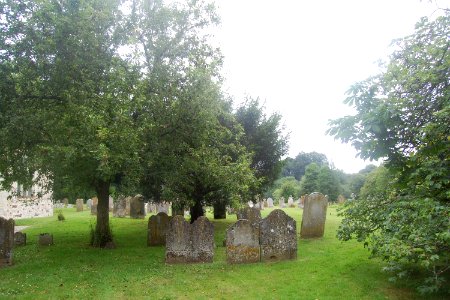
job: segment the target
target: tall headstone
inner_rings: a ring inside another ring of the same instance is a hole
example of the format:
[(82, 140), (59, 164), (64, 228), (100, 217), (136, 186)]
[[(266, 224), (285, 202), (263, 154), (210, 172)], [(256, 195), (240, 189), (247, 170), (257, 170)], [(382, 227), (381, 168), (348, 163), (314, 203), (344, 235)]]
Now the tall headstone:
[(130, 216), (131, 218), (140, 219), (145, 218), (146, 214), (145, 209), (144, 197), (141, 195), (137, 195), (131, 199), (130, 204)]
[(76, 202), (76, 208), (77, 212), (79, 212), (83, 211), (84, 204), (84, 200), (82, 199), (77, 199)]
[(245, 263), (252, 263), (261, 261), (260, 260), (259, 229), (251, 224), (250, 220), (244, 219), (240, 219), (233, 225), (227, 229), (226, 236), (226, 248), (227, 262), (232, 264)]
[(274, 261), (291, 259), (295, 259), (297, 256), (297, 244), (296, 221), (285, 213), (283, 210), (275, 209), (265, 218), (261, 221), (260, 226), (261, 261)]
[(272, 198), (268, 198), (267, 201), (268, 208), (273, 208), (274, 207), (274, 203)]
[(112, 212), (113, 212), (114, 206), (114, 201), (112, 197), (110, 195), (109, 197), (109, 211)]
[(161, 212), (156, 215), (152, 215), (149, 219), (148, 224), (148, 233), (147, 246), (158, 246), (162, 245), (162, 246), (166, 245), (166, 236), (169, 225), (170, 218), (163, 212)]
[(284, 197), (281, 197), (279, 200), (279, 207), (281, 208), (285, 208), (286, 206)]
[(122, 196), (119, 196), (117, 200), (114, 203), (113, 212), (113, 216), (115, 217), (124, 218), (126, 215), (126, 198)]
[(98, 198), (97, 197), (93, 197), (92, 199), (91, 214), (93, 215), (97, 215), (97, 214)]
[(7, 219), (0, 217), (0, 267), (12, 265), (13, 261), (14, 234), (14, 228), (15, 224), (13, 219)]
[(214, 228), (213, 226), (206, 217), (199, 217), (193, 224), (189, 224), (184, 218), (183, 216), (174, 216), (170, 222), (166, 237), (166, 255), (165, 257), (166, 263), (172, 264), (181, 263), (208, 263), (213, 261), (214, 251)]
[(89, 210), (91, 209), (93, 201), (91, 200), (93, 199), (89, 199), (86, 201), (86, 205)]
[(288, 199), (287, 205), (289, 206), (287, 207), (295, 207), (294, 201), (292, 196), (291, 195)]
[(303, 218), (302, 216), (301, 230), (300, 234), (301, 238), (312, 238), (323, 237), (324, 233), (328, 200), (328, 197), (320, 193), (315, 192), (305, 197), (304, 201)]
[(259, 209), (252, 207), (246, 207), (242, 209), (240, 209), (237, 213), (237, 218), (238, 220), (242, 219), (246, 219), (250, 221), (250, 224), (256, 228), (259, 228), (259, 226), (261, 219), (261, 213)]

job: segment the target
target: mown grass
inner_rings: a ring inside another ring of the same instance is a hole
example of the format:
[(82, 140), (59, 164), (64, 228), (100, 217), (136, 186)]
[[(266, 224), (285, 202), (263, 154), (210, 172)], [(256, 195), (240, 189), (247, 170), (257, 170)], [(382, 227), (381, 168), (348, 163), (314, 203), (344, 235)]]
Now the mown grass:
[[(339, 242), (335, 236), (339, 221), (335, 207), (328, 209), (325, 237), (321, 239), (298, 240), (298, 259), (293, 261), (239, 265), (226, 264), (225, 249), (222, 244), (226, 228), (236, 220), (235, 214), (224, 220), (214, 220), (216, 249), (213, 264), (165, 265), (164, 260), (164, 247), (146, 247), (146, 236), (148, 216), (145, 220), (110, 218), (117, 249), (111, 250), (94, 249), (88, 246), (90, 225), (94, 225), (95, 219), (88, 211), (76, 213), (74, 209), (63, 209), (65, 221), (58, 221), (56, 212), (54, 217), (18, 220), (15, 225), (31, 225), (26, 229), (28, 246), (15, 248), (13, 266), (0, 269), (0, 299), (62, 299), (66, 298), (97, 299), (148, 298), (155, 299), (409, 299), (420, 298), (413, 290), (399, 287), (389, 283), (387, 274), (382, 273), (380, 261), (368, 259), (368, 252), (357, 242)], [(43, 232), (53, 233), (55, 242), (54, 246), (42, 247), (37, 245), (37, 236)], [(296, 219), (298, 233), (301, 223), (301, 209), (287, 208), (286, 212)], [(270, 211), (266, 209), (262, 212), (265, 217)]]

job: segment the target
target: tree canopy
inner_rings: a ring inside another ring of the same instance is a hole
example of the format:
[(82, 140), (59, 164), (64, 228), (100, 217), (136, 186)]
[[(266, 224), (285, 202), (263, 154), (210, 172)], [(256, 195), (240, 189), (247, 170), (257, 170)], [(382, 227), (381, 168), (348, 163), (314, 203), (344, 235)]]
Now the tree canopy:
[[(346, 103), (356, 108), (356, 115), (331, 121), (329, 133), (344, 142), (350, 142), (358, 151), (360, 157), (367, 159), (385, 159), (385, 166), (391, 179), (387, 193), (371, 192), (372, 188), (365, 186), (361, 191), (363, 199), (351, 202), (343, 213), (345, 218), (337, 236), (345, 240), (355, 237), (369, 245), (373, 255), (388, 261), (387, 269), (395, 272), (399, 276), (404, 276), (411, 266), (416, 266), (427, 272), (429, 276), (420, 288), (423, 292), (436, 290), (445, 286), (445, 276), (450, 269), (450, 202), (450, 126), (450, 39), (450, 13), (447, 9), (443, 15), (432, 21), (425, 18), (418, 22), (414, 34), (395, 41), (396, 48), (383, 72), (351, 87)], [(379, 169), (375, 171), (375, 187), (383, 179)]]

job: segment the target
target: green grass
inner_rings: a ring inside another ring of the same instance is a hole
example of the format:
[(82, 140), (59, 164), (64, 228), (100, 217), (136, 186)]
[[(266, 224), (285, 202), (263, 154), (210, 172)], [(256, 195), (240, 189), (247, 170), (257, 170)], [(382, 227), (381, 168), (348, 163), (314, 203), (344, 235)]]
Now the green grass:
[[(169, 299), (412, 299), (419, 298), (414, 290), (398, 287), (388, 282), (388, 275), (381, 272), (380, 261), (368, 259), (368, 252), (357, 242), (340, 242), (334, 237), (340, 220), (336, 215), (336, 209), (332, 207), (328, 211), (325, 236), (321, 239), (298, 240), (298, 259), (293, 261), (239, 265), (228, 265), (222, 241), (227, 227), (236, 221), (236, 215), (230, 216), (225, 220), (214, 220), (216, 248), (213, 264), (165, 265), (164, 260), (164, 247), (146, 247), (147, 220), (110, 218), (117, 250), (102, 250), (89, 247), (89, 228), (96, 220), (88, 211), (76, 213), (74, 209), (63, 209), (65, 221), (58, 221), (56, 212), (54, 217), (18, 220), (15, 225), (32, 225), (23, 231), (27, 233), (27, 246), (17, 248), (14, 252), (14, 265), (0, 270), (0, 298), (41, 299), (82, 298), (109, 299), (136, 298)], [(37, 236), (43, 232), (53, 233), (55, 245), (47, 247), (37, 246)], [(296, 219), (298, 234), (301, 222), (301, 210), (290, 208), (284, 210)], [(266, 209), (262, 213), (265, 217), (270, 211)]]

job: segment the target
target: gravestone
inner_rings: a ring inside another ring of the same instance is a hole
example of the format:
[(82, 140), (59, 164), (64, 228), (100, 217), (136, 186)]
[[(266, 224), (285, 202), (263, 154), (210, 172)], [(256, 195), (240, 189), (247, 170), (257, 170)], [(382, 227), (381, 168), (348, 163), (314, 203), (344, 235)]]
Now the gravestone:
[(209, 263), (213, 261), (214, 251), (214, 228), (213, 226), (206, 217), (199, 217), (193, 224), (189, 224), (184, 218), (183, 216), (174, 216), (170, 222), (166, 237), (166, 250), (165, 261), (170, 264), (183, 263)]
[(131, 218), (140, 219), (145, 218), (146, 214), (145, 209), (144, 197), (141, 195), (136, 195), (135, 197), (131, 198), (130, 205), (130, 216)]
[(268, 198), (267, 201), (268, 208), (273, 208), (274, 207), (274, 203), (272, 198)]
[(261, 221), (260, 226), (261, 261), (275, 261), (291, 259), (295, 259), (297, 256), (297, 244), (296, 221), (285, 213), (283, 210), (275, 209), (265, 218)]
[(163, 212), (161, 212), (156, 215), (152, 215), (149, 219), (148, 224), (148, 233), (147, 246), (158, 246), (166, 244), (166, 235), (169, 225), (170, 218)]
[(77, 199), (76, 202), (76, 208), (77, 212), (79, 212), (83, 211), (84, 201), (83, 199)]
[(252, 207), (250, 208), (254, 207), (254, 203), (252, 201), (248, 201), (247, 205), (248, 203), (248, 207)]
[(315, 192), (305, 197), (304, 201), (303, 218), (302, 216), (301, 230), (300, 234), (301, 238), (312, 238), (323, 237), (325, 225), (328, 200), (328, 197), (320, 193)]
[(157, 203), (156, 206), (156, 211), (157, 213), (162, 212), (166, 213), (168, 216), (169, 212), (169, 208), (170, 206), (169, 204), (165, 202), (160, 202), (162, 203)]
[(63, 204), (66, 209), (68, 205), (68, 199), (66, 198), (63, 199)]
[(264, 198), (263, 203), (264, 208), (268, 208), (268, 203), (266, 198), (265, 200)]
[(155, 213), (156, 211), (156, 206), (153, 202), (149, 202), (147, 206), (147, 213)]
[(26, 244), (26, 233), (19, 232), (15, 232), (17, 233), (14, 233), (14, 242), (15, 246), (25, 246)]
[(124, 218), (126, 215), (126, 198), (122, 196), (119, 196), (117, 200), (114, 203), (113, 212), (113, 216), (115, 217)]
[(86, 205), (89, 210), (91, 209), (93, 201), (91, 200), (93, 199), (89, 199), (86, 201)]
[(13, 219), (7, 219), (0, 217), (0, 267), (12, 265), (13, 261), (14, 234), (14, 228), (15, 224)]
[(114, 206), (114, 201), (112, 197), (110, 195), (109, 198), (109, 212), (113, 212)]
[(292, 196), (291, 195), (288, 199), (287, 205), (289, 206), (287, 207), (295, 207), (294, 201)]
[(344, 196), (343, 195), (339, 195), (337, 201), (339, 205), (340, 205), (344, 204), (346, 200)]
[(256, 208), (244, 207), (246, 208), (240, 209), (237, 213), (237, 218), (238, 220), (242, 219), (246, 219), (250, 221), (251, 225), (255, 227), (255, 228), (259, 228), (259, 226), (261, 219), (261, 211)]
[(130, 216), (130, 209), (131, 201), (132, 197), (129, 196), (125, 198), (125, 202), (126, 206), (125, 207), (126, 215), (129, 216)]
[(240, 219), (233, 225), (227, 229), (226, 236), (226, 246), (227, 262), (232, 264), (245, 263), (252, 263), (261, 261), (260, 260), (259, 229), (251, 224), (250, 220), (244, 219)]
[(42, 233), (41, 235), (40, 233), (38, 240), (38, 244), (42, 246), (48, 246), (53, 245), (53, 235), (48, 233)]
[(93, 215), (97, 215), (97, 214), (98, 198), (97, 197), (93, 197), (92, 199), (91, 214)]
[(279, 207), (281, 208), (285, 208), (286, 206), (284, 197), (281, 197), (279, 200)]

